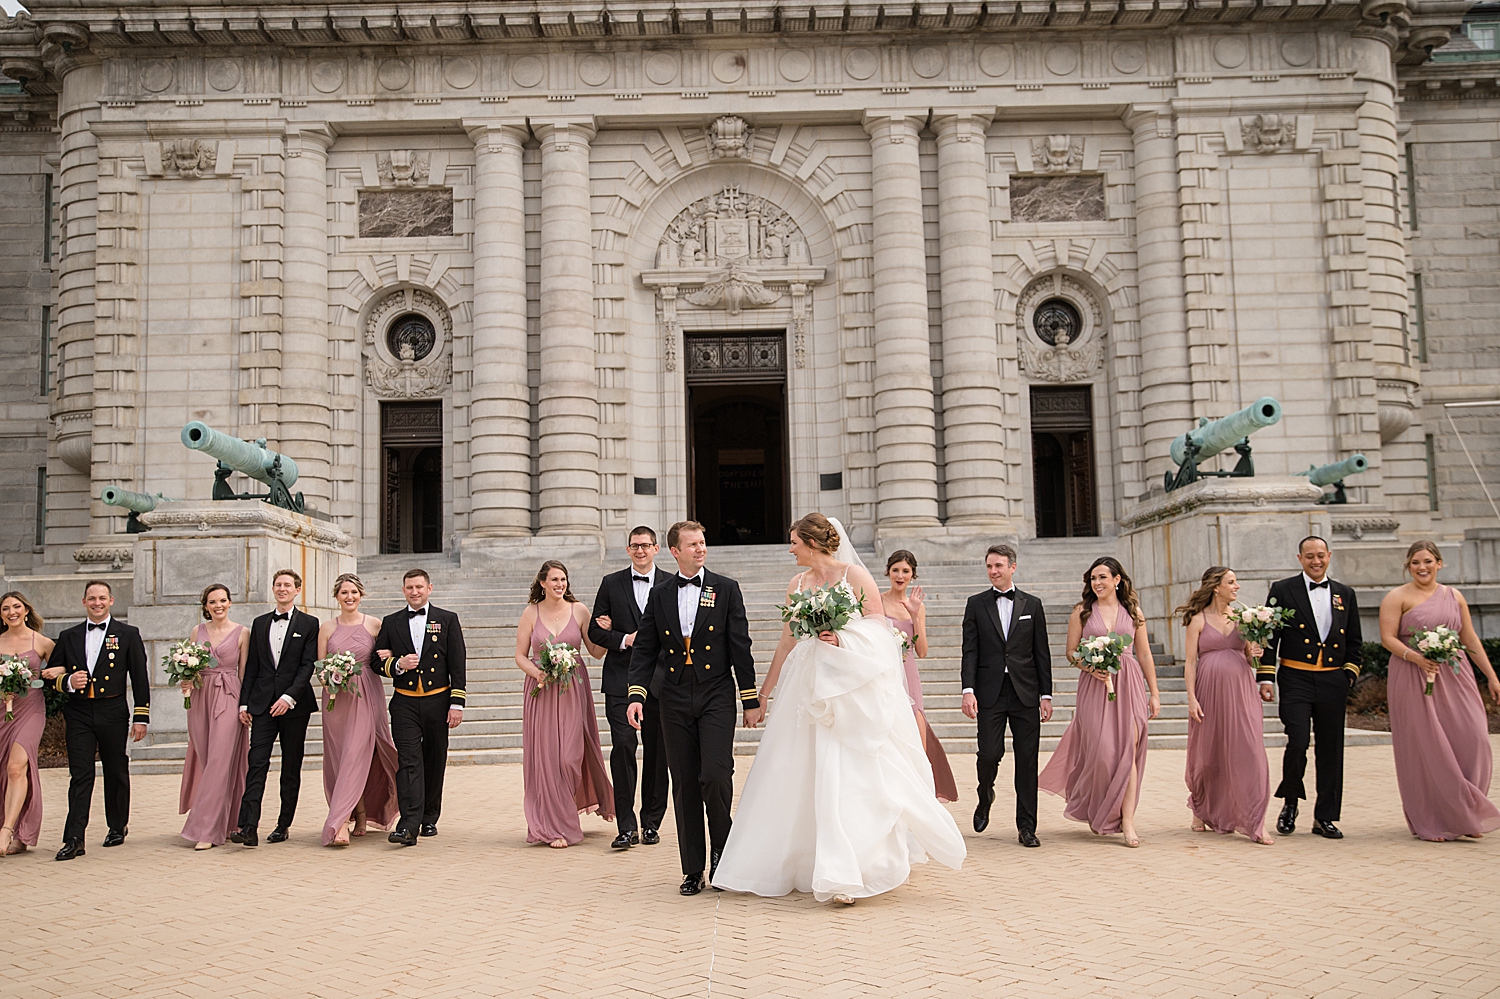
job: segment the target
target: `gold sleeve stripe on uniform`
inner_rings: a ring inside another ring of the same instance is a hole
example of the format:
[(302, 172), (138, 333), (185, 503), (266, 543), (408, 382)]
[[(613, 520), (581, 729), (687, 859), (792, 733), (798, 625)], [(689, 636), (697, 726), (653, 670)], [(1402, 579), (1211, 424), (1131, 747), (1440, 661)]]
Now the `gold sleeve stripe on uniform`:
[(632, 685), (628, 687), (627, 696), (632, 696), (639, 694), (644, 697), (648, 694), (647, 688), (639, 685)]
[(758, 692), (757, 688), (744, 688), (740, 690), (741, 697), (747, 697), (758, 696)]
[(466, 691), (461, 688), (450, 688), (450, 693), (457, 696), (466, 696)]

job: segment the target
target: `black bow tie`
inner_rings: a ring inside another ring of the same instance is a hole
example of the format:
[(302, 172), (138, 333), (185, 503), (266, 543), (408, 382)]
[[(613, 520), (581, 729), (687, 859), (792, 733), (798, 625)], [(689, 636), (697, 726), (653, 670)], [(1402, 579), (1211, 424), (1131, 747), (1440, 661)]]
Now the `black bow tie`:
[(996, 591), (996, 593), (999, 598), (1008, 599), (1014, 601), (1016, 592), (1013, 588), (1005, 591)]
[(1326, 589), (1330, 587), (1330, 581), (1326, 579), (1321, 582), (1315, 582), (1309, 581), (1308, 586), (1310, 591), (1322, 588)]
[(687, 577), (683, 577), (679, 576), (677, 580), (677, 584), (679, 588), (691, 585), (702, 587), (703, 583), (701, 576)]
[(418, 609), (407, 609), (407, 616), (409, 620), (418, 617), (427, 615), (427, 608), (425, 607)]
[(645, 582), (649, 584), (651, 581), (651, 577), (636, 574), (632, 574), (632, 582)]
[(108, 622), (98, 623), (89, 622), (87, 627), (89, 631), (98, 630), (106, 630), (108, 626)]
[(285, 621), (289, 621), (290, 612), (285, 613), (273, 612), (272, 615), (272, 622)]

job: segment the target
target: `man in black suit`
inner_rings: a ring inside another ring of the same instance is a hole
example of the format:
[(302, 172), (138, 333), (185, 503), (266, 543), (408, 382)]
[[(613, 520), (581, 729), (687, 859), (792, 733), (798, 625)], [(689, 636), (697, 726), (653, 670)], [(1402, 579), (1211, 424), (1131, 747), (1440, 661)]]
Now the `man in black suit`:
[(240, 721), (251, 729), (247, 776), (239, 816), (239, 831), (230, 835), (230, 841), (253, 847), (259, 843), (257, 829), (272, 750), (279, 737), (281, 745), (280, 810), (275, 829), (266, 837), (270, 844), (286, 841), (299, 796), (306, 735), (311, 714), (319, 708), (310, 681), (317, 655), (318, 619), (294, 607), (302, 588), (302, 577), (292, 569), (281, 569), (272, 578), (276, 611), (257, 617), (252, 624), (247, 661), (241, 684)]
[[(138, 629), (112, 618), (113, 595), (109, 583), (97, 580), (86, 583), (83, 600), (88, 620), (62, 631), (42, 677), (68, 696), (64, 709), (70, 777), (68, 813), (64, 829), (63, 845), (55, 857), (61, 862), (85, 855), (84, 835), (88, 822), (95, 779), (96, 751), (103, 770), (105, 811), (108, 828), (103, 847), (122, 845), (128, 832), (130, 790), (127, 736), (138, 742), (146, 735), (150, 710), (150, 675), (144, 646)], [(133, 716), (127, 709), (124, 693), (128, 676), (134, 697)]]
[(1299, 543), (1297, 558), (1304, 571), (1271, 584), (1267, 603), (1294, 609), (1296, 615), (1275, 633), (1265, 649), (1257, 672), (1262, 698), (1269, 702), (1275, 697), (1274, 684), (1281, 685), (1279, 715), (1288, 736), (1283, 758), (1283, 776), (1275, 795), (1285, 800), (1277, 822), (1277, 832), (1287, 836), (1295, 831), (1299, 800), (1306, 797), (1304, 780), (1310, 737), (1316, 732), (1316, 798), (1312, 833), (1332, 840), (1344, 837), (1336, 825), (1341, 815), (1346, 697), (1361, 669), (1362, 635), (1355, 591), (1327, 577), (1331, 553), (1325, 539), (1311, 535)]
[[(679, 893), (692, 896), (702, 891), (706, 861), (710, 881), (730, 832), (733, 789), (735, 714), (740, 706), (746, 727), (756, 727), (765, 716), (759, 701), (747, 617), (738, 582), (704, 569), (706, 546), (704, 527), (686, 520), (670, 527), (667, 544), (679, 567), (677, 576), (652, 590), (638, 628), (629, 670), (627, 721), (640, 728), (648, 694), (657, 698), (671, 778), (683, 879)], [(704, 839), (705, 810), (707, 814), (710, 848), (705, 858)]]
[(627, 548), (632, 566), (603, 577), (596, 597), (588, 638), (608, 651), (603, 663), (601, 684), (612, 741), (610, 760), (619, 835), (611, 842), (612, 849), (627, 849), (636, 843), (656, 844), (668, 801), (668, 771), (656, 698), (647, 694), (639, 739), (643, 746), (640, 824), (638, 828), (634, 807), (637, 768), (636, 757), (637, 731), (626, 719), (628, 704), (628, 671), (638, 628), (651, 589), (669, 578), (669, 573), (656, 568), (653, 561), (659, 549), (654, 529), (642, 525), (630, 531)]
[(389, 705), (392, 734), (398, 753), (397, 792), (401, 816), (388, 841), (408, 847), (416, 844), (418, 836), (436, 836), (446, 765), (448, 731), (460, 725), (466, 700), (465, 681), (466, 651), (458, 615), (430, 604), (431, 579), (423, 569), (411, 569), (405, 574), (402, 587), (408, 606), (385, 617), (376, 639), (376, 670), (391, 679), (394, 693)]
[(1015, 757), (1016, 822), (1019, 842), (1025, 847), (1039, 847), (1036, 831), (1040, 725), (1052, 717), (1051, 661), (1043, 606), (1037, 597), (1014, 588), (1012, 580), (1017, 568), (1017, 552), (1011, 545), (999, 544), (989, 547), (985, 564), (992, 587), (968, 598), (962, 625), (962, 712), (978, 722), (978, 801), (973, 820), (975, 832), (983, 832), (988, 826), (998, 768), (1004, 754), (1005, 725), (1010, 725)]

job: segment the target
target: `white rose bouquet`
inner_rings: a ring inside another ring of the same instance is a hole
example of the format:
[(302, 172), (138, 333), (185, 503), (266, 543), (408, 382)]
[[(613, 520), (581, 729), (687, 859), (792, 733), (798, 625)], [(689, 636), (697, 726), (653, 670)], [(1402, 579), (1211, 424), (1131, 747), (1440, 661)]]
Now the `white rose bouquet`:
[(24, 696), (29, 690), (42, 687), (44, 682), (35, 675), (26, 657), (15, 655), (7, 655), (0, 659), (0, 698), (3, 698), (5, 712), (4, 717), (6, 721), (14, 720), (13, 707), (14, 697)]
[(836, 632), (846, 627), (855, 614), (863, 612), (863, 600), (855, 597), (852, 589), (845, 583), (841, 582), (789, 594), (787, 605), (776, 605), (795, 638), (815, 637), (824, 632)]
[(1269, 605), (1241, 606), (1231, 607), (1226, 615), (1232, 623), (1236, 625), (1245, 641), (1264, 647), (1268, 646), (1276, 631), (1286, 626), (1295, 615), (1295, 608), (1276, 606), (1274, 598)]
[(358, 697), (357, 680), (362, 671), (362, 666), (351, 652), (338, 652), (314, 663), (314, 678), (329, 690), (328, 710), (332, 711), (338, 694), (352, 689)]
[(537, 664), (544, 674), (532, 692), (531, 697), (538, 697), (544, 687), (556, 685), (560, 691), (566, 691), (570, 687), (573, 675), (579, 665), (580, 655), (578, 650), (567, 644), (548, 641), (540, 651)]
[[(207, 643), (197, 643), (187, 638), (171, 645), (163, 657), (162, 664), (170, 682), (178, 684), (189, 684), (193, 687), (197, 687), (203, 671), (212, 665), (213, 659), (211, 646)], [(191, 693), (184, 693), (184, 709), (191, 709)]]
[[(1461, 675), (1461, 668), (1465, 661), (1464, 656), (1465, 651), (1459, 633), (1445, 626), (1440, 625), (1430, 629), (1422, 629), (1412, 632), (1409, 645), (1427, 659), (1450, 667), (1456, 676)], [(1434, 693), (1434, 678), (1428, 677), (1423, 694), (1430, 696)]]
[(1130, 643), (1132, 639), (1128, 636), (1114, 633), (1082, 639), (1075, 652), (1076, 660), (1081, 667), (1105, 674), (1105, 681), (1108, 701), (1116, 701), (1116, 693), (1114, 685), (1114, 674), (1120, 670), (1123, 651)]

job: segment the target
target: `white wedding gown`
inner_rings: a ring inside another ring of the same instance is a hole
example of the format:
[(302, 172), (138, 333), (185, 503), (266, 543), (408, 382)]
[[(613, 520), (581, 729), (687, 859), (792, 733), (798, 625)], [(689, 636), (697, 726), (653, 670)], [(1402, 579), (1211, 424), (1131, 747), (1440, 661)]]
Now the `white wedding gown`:
[(857, 618), (840, 632), (838, 648), (813, 638), (802, 639), (786, 658), (771, 711), (712, 884), (718, 888), (778, 897), (799, 889), (824, 902), (837, 896), (870, 897), (896, 888), (907, 880), (912, 863), (924, 863), (929, 855), (957, 870), (966, 855), (965, 843), (951, 815), (936, 798), (932, 774), (905, 688), (900, 642), (884, 619)]

